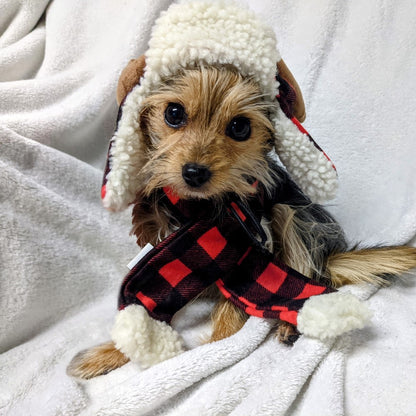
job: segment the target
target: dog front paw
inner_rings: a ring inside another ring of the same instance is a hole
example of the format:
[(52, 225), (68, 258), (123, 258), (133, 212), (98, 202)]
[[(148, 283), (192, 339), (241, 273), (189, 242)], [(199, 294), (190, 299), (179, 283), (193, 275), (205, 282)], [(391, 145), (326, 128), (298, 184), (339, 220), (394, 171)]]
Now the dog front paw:
[(285, 344), (291, 346), (297, 341), (300, 335), (300, 334), (296, 327), (293, 325), (287, 322), (283, 321), (281, 321), (278, 326), (277, 330), (276, 331), (276, 335), (278, 339), (280, 342)]
[(109, 342), (104, 344), (79, 352), (71, 361), (67, 368), (67, 374), (74, 377), (85, 379), (89, 379), (97, 376), (106, 374), (113, 370), (125, 365), (129, 360), (123, 353), (116, 348), (113, 342)]

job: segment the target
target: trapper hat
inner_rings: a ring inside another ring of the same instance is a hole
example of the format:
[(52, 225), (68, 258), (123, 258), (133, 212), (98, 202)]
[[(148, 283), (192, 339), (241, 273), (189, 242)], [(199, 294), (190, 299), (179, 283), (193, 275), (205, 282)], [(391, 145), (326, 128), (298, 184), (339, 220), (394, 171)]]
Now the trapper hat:
[(327, 155), (320, 149), (300, 123), (305, 117), (301, 92), (295, 80), (278, 53), (274, 31), (247, 9), (234, 3), (211, 1), (186, 1), (171, 5), (167, 11), (163, 12), (154, 25), (148, 49), (143, 56), (130, 62), (121, 75), (117, 91), (120, 110), (117, 128), (111, 140), (102, 192), (103, 203), (106, 208), (115, 211), (122, 210), (133, 202), (140, 187), (138, 172), (145, 162), (139, 119), (140, 110), (143, 100), (162, 85), (165, 78), (172, 76), (186, 68), (195, 68), (202, 65), (230, 65), (237, 69), (243, 76), (250, 77), (258, 83), (266, 99), (273, 102), (275, 111), (269, 116), (275, 128), (275, 150), (280, 160), (294, 180), (314, 202), (323, 202), (334, 197), (337, 186), (336, 170)]

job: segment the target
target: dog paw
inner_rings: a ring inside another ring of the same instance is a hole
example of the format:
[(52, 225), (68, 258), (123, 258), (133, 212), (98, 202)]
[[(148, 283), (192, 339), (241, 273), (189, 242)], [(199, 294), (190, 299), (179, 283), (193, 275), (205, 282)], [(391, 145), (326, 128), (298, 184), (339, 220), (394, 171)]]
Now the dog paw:
[(109, 342), (104, 344), (79, 352), (71, 361), (67, 368), (67, 374), (73, 377), (85, 379), (89, 379), (97, 376), (106, 374), (118, 368), (127, 363), (129, 359), (115, 347), (114, 342)]
[(280, 342), (285, 344), (291, 346), (296, 342), (300, 335), (300, 334), (296, 327), (293, 325), (287, 322), (281, 321), (276, 331), (276, 335), (278, 339)]

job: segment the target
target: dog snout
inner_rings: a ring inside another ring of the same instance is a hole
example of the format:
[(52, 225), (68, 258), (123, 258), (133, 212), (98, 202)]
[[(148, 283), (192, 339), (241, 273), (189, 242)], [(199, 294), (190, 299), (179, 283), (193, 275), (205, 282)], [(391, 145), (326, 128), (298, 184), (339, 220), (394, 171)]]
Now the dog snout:
[(185, 181), (189, 186), (198, 188), (208, 181), (212, 175), (209, 169), (205, 166), (193, 163), (188, 163), (183, 166), (182, 171), (182, 176)]

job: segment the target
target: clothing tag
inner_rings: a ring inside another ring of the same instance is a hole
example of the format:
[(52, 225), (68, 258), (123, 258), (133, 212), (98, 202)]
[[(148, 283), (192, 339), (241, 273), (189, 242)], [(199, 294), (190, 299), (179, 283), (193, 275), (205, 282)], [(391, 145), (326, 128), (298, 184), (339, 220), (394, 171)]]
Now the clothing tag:
[(127, 267), (131, 270), (147, 253), (151, 251), (154, 247), (152, 244), (148, 243), (147, 243), (135, 257), (128, 263)]

